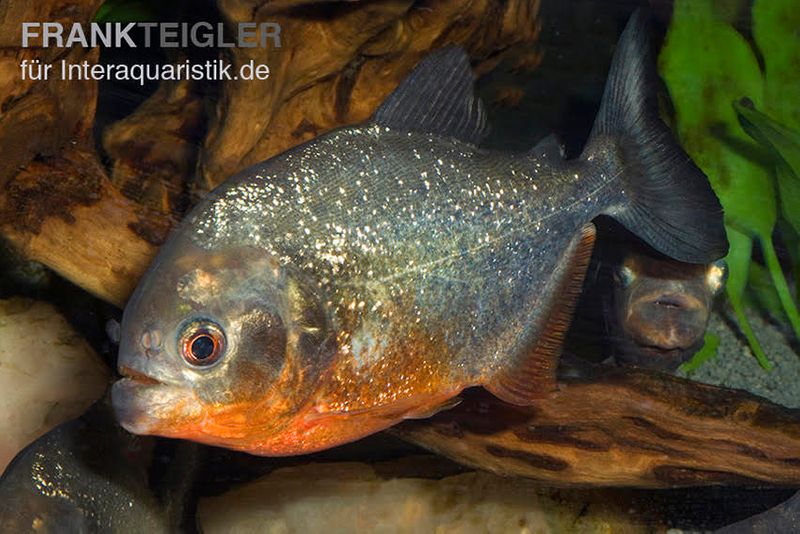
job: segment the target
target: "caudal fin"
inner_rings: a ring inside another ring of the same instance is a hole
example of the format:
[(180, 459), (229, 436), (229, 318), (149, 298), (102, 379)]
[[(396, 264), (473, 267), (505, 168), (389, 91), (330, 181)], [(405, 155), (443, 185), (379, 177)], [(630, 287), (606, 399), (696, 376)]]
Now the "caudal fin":
[(648, 14), (639, 8), (632, 16), (622, 35), (613, 59), (602, 103), (583, 157), (588, 158), (611, 146), (616, 160), (612, 172), (619, 173), (624, 186), (625, 203), (610, 209), (608, 213), (657, 250), (677, 260), (692, 263), (707, 263), (725, 255), (728, 248), (721, 206), (706, 177), (679, 145), (668, 128), (659, 118), (656, 91), (656, 75), (648, 37)]

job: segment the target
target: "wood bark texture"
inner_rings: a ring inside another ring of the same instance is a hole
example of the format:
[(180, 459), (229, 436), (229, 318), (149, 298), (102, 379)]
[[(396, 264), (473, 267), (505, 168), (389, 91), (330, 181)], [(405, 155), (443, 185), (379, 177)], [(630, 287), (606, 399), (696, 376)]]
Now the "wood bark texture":
[(22, 76), (21, 65), (23, 61), (32, 62), (37, 59), (41, 65), (59, 63), (62, 59), (71, 64), (85, 61), (95, 64), (99, 53), (97, 49), (44, 47), (38, 46), (22, 48), (22, 22), (59, 22), (69, 27), (73, 22), (88, 23), (102, 0), (52, 0), (45, 2), (31, 2), (24, 0), (3, 0), (0, 4), (0, 144), (3, 156), (0, 160), (0, 187), (7, 183), (19, 170), (36, 157), (56, 155), (70, 143), (84, 139), (92, 127), (97, 96), (97, 83), (92, 81), (73, 82), (53, 73), (48, 80), (37, 80)]
[(43, 263), (64, 277), (93, 294), (121, 308), (155, 254), (169, 227), (170, 221), (163, 213), (147, 209), (125, 197), (112, 186), (94, 151), (76, 147), (55, 157), (29, 163), (6, 187), (0, 198), (0, 232), (26, 258)]
[(482, 390), (466, 391), (461, 405), (427, 420), (403, 423), (392, 431), (400, 437), (461, 463), (505, 475), (529, 477), (556, 486), (660, 488), (711, 485), (759, 485), (800, 486), (800, 412), (773, 404), (745, 392), (706, 385), (658, 373), (622, 369), (591, 379), (562, 381), (559, 392), (528, 407), (511, 406)]

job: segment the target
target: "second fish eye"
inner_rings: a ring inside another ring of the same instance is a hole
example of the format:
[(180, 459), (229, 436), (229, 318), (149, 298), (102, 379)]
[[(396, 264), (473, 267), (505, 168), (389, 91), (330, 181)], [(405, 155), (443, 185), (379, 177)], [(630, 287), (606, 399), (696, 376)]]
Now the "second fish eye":
[(216, 362), (224, 355), (226, 347), (225, 335), (219, 325), (211, 321), (204, 320), (191, 323), (184, 328), (180, 340), (180, 346), (182, 357), (193, 366), (202, 367), (210, 366)]
[(627, 288), (632, 284), (636, 277), (634, 271), (627, 265), (623, 265), (614, 271), (614, 278), (616, 283), (623, 288)]
[(706, 283), (709, 288), (715, 294), (719, 293), (724, 287), (727, 281), (728, 275), (728, 270), (727, 263), (723, 260), (717, 260), (708, 266), (706, 274)]

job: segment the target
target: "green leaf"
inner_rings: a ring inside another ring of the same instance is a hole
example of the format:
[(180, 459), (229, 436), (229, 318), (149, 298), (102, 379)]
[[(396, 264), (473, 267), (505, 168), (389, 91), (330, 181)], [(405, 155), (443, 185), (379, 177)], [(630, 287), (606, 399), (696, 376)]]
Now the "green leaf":
[(679, 139), (692, 158), (707, 175), (725, 210), (726, 224), (734, 226), (740, 231), (763, 238), (771, 235), (777, 217), (775, 194), (768, 170), (759, 159), (760, 147), (744, 133), (730, 104), (745, 94), (757, 105), (762, 105), (763, 80), (755, 54), (743, 36), (723, 20), (717, 19), (711, 0), (679, 0), (675, 3), (673, 18), (659, 60), (661, 73), (668, 87), (676, 112), (676, 122)]
[(764, 101), (766, 113), (791, 128), (800, 130), (800, 54), (800, 11), (797, 0), (755, 0), (752, 12), (754, 40), (764, 59), (765, 72)]
[(800, 313), (792, 299), (790, 291), (773, 245), (771, 239), (761, 241), (762, 250), (766, 263), (784, 310), (797, 338), (800, 339)]
[(789, 223), (796, 234), (800, 234), (800, 175), (783, 162), (779, 162), (776, 166), (776, 179), (778, 184), (780, 197), (781, 209), (782, 214), (785, 220)]
[(730, 247), (729, 252), (725, 259), (728, 267), (728, 275), (726, 283), (726, 293), (734, 295), (738, 300), (743, 297), (748, 282), (748, 278), (751, 262), (753, 239), (747, 234), (738, 231), (732, 227), (726, 227), (728, 240)]
[(94, 22), (120, 22), (124, 23), (131, 22), (137, 22), (154, 21), (159, 19), (158, 13), (154, 2), (146, 0), (108, 0), (100, 6), (94, 17)]
[(768, 149), (772, 156), (772, 162), (775, 167), (782, 215), (789, 222), (796, 232), (800, 232), (800, 133), (789, 128), (753, 108), (751, 102), (734, 102), (734, 108), (738, 113), (740, 122), (743, 128), (750, 136)]
[[(765, 112), (779, 121), (787, 128), (800, 131), (800, 81), (800, 11), (795, 0), (755, 0), (752, 11), (753, 29), (753, 38), (764, 59), (765, 74), (764, 97)], [(791, 225), (794, 233), (790, 244), (793, 261), (793, 270), (796, 283), (800, 282), (800, 256), (797, 221), (798, 212), (788, 205), (794, 205), (797, 195), (797, 182), (786, 180), (793, 177), (786, 173), (786, 169), (778, 167), (777, 175), (783, 207), (782, 212), (787, 222), (792, 219)], [(797, 155), (791, 156), (784, 152), (782, 156), (793, 172), (794, 179), (800, 176), (800, 168), (796, 162)], [(800, 286), (796, 295), (800, 298)]]
[(785, 219), (780, 219), (778, 225), (779, 231), (790, 257), (792, 269), (791, 271), (793, 280), (795, 281), (795, 293), (794, 297), (796, 302), (800, 301), (800, 272), (800, 233), (791, 227)]
[[(754, 139), (772, 151), (774, 155), (782, 159), (795, 173), (800, 175), (800, 132), (787, 126), (756, 109), (751, 101), (734, 101), (734, 108), (739, 116), (740, 123), (745, 131)], [(797, 99), (800, 100), (800, 92)]]
[[(800, 169), (800, 135), (780, 124), (754, 109), (751, 102), (734, 102), (734, 108), (738, 113), (740, 122), (749, 135), (766, 147), (772, 154), (780, 196), (781, 210), (784, 217), (796, 231), (800, 228), (800, 181), (793, 171), (793, 165)], [(770, 236), (759, 235), (766, 262), (785, 313), (794, 331), (796, 337), (800, 338), (800, 314), (793, 299), (773, 246)]]
[(776, 290), (769, 272), (766, 267), (756, 262), (752, 262), (750, 266), (747, 288), (748, 301), (762, 310), (769, 315), (772, 320), (788, 325), (788, 319), (785, 313), (779, 296)]
[(770, 370), (772, 366), (753, 331), (751, 326), (744, 312), (744, 303), (743, 298), (748, 279), (752, 252), (752, 238), (748, 235), (738, 231), (731, 227), (727, 227), (727, 234), (730, 245), (730, 250), (726, 260), (729, 270), (729, 274), (726, 286), (726, 293), (740, 328), (758, 362), (765, 370)]

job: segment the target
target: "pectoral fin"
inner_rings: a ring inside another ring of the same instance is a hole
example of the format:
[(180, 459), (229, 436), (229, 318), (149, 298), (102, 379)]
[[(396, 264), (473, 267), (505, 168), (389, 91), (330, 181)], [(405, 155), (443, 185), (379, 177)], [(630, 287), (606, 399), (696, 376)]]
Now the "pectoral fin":
[(558, 268), (546, 290), (545, 302), (549, 303), (549, 309), (543, 313), (540, 326), (529, 350), (524, 353), (493, 377), (485, 387), (496, 396), (509, 403), (517, 405), (529, 405), (536, 399), (547, 395), (556, 389), (556, 371), (564, 337), (571, 323), (575, 306), (581, 292), (584, 278), (591, 258), (596, 232), (594, 225), (590, 223), (584, 226), (561, 257)]

